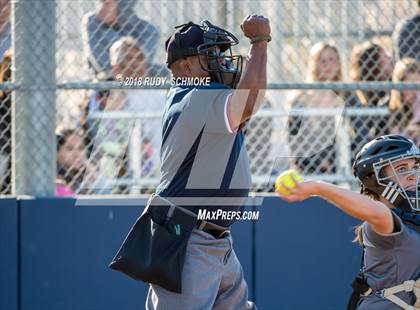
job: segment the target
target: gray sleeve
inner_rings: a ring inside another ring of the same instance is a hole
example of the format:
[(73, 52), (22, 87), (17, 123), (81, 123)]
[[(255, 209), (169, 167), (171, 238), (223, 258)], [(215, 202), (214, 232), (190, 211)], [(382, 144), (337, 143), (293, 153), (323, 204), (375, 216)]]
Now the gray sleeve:
[(407, 236), (407, 232), (405, 226), (402, 222), (400, 218), (392, 212), (392, 214), (394, 221), (394, 232), (390, 234), (382, 234), (375, 232), (372, 226), (368, 223), (364, 222), (362, 226), (363, 237), (363, 241), (366, 246), (371, 246), (383, 248), (385, 249), (390, 248), (397, 246), (402, 243)]
[(209, 103), (206, 118), (206, 122), (205, 131), (211, 133), (232, 134), (237, 132), (232, 128), (231, 128), (229, 116), (228, 105), (228, 101), (232, 93), (232, 90), (225, 90), (214, 90)]
[(87, 55), (88, 64), (93, 70), (95, 75), (104, 72), (107, 77), (111, 74), (111, 67), (109, 61), (109, 50), (110, 44), (109, 39), (107, 33), (107, 28), (103, 27), (103, 24), (98, 21), (95, 16), (95, 13), (88, 13), (83, 17), (82, 26), (82, 37), (84, 48), (84, 50)]
[(197, 89), (191, 97), (191, 103), (189, 108), (190, 122), (199, 122), (205, 125), (204, 128), (204, 132), (219, 134), (233, 134), (237, 132), (230, 126), (229, 119), (227, 102), (233, 91), (229, 89)]

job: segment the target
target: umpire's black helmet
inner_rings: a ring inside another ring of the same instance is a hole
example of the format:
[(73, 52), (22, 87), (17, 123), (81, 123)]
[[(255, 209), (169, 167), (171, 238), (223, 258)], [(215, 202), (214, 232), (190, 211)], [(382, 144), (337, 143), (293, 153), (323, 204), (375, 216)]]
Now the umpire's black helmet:
[(200, 64), (203, 70), (208, 71), (212, 81), (223, 84), (232, 88), (235, 88), (241, 76), (243, 59), (241, 55), (233, 55), (231, 47), (239, 43), (238, 39), (228, 31), (212, 24), (208, 20), (203, 20), (200, 25), (191, 22), (175, 27), (178, 30), (167, 39), (165, 44), (166, 54), (166, 61), (168, 68), (177, 60), (191, 56), (203, 55), (205, 59), (206, 63), (205, 65), (199, 57)]

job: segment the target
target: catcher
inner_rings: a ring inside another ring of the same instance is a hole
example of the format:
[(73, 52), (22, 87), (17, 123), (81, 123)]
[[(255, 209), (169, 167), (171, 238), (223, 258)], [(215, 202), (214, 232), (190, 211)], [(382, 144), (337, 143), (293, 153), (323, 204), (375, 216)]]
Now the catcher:
[(366, 144), (356, 156), (353, 166), (354, 174), (361, 182), (361, 195), (327, 183), (312, 181), (299, 183), (293, 188), (280, 184), (286, 190), (290, 191), (290, 195), (279, 195), (288, 202), (303, 200), (311, 196), (316, 195), (326, 199), (345, 212), (354, 217), (364, 221), (356, 230), (358, 240), (363, 248), (362, 267), (360, 273), (353, 283), (354, 292), (347, 309), (374, 310), (420, 309), (420, 198), (419, 194), (420, 160), (420, 151), (412, 141), (400, 135), (387, 135), (375, 139)]

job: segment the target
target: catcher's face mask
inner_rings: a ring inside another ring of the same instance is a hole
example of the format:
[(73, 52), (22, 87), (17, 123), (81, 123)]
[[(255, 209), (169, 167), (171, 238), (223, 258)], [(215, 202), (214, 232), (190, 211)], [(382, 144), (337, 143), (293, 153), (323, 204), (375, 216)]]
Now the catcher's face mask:
[(223, 84), (232, 88), (236, 88), (241, 75), (243, 59), (241, 55), (233, 55), (232, 52), (231, 47), (239, 43), (238, 39), (231, 33), (212, 24), (206, 20), (201, 23), (201, 27), (204, 31), (203, 38), (204, 43), (197, 47), (198, 54), (205, 57), (199, 57), (201, 68), (209, 73), (212, 81)]
[(378, 184), (385, 186), (382, 196), (394, 205), (396, 207), (408, 211), (420, 212), (420, 198), (419, 194), (420, 186), (420, 154), (418, 154), (418, 148), (411, 153), (409, 153), (391, 158), (374, 164), (374, 169)]

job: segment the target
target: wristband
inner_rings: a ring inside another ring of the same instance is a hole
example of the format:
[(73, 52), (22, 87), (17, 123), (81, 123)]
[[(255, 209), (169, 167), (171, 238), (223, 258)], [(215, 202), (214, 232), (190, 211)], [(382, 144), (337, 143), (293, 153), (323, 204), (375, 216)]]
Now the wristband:
[(270, 42), (271, 40), (271, 36), (269, 35), (266, 35), (262, 36), (256, 36), (250, 39), (251, 44), (261, 41), (265, 41)]

